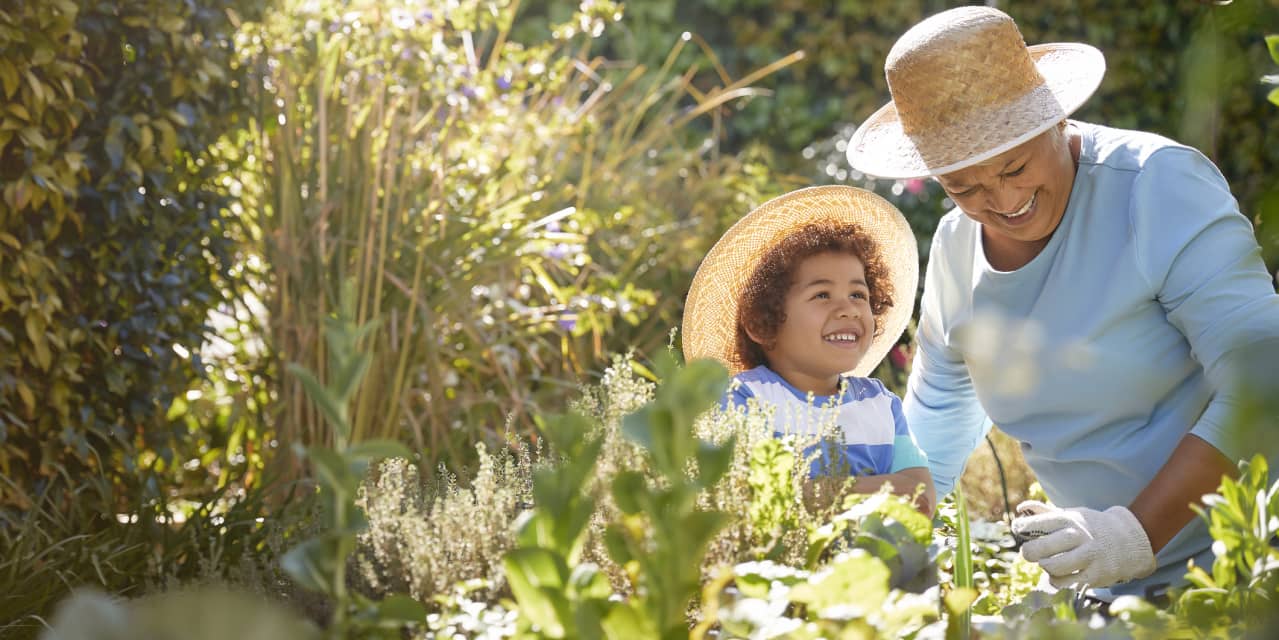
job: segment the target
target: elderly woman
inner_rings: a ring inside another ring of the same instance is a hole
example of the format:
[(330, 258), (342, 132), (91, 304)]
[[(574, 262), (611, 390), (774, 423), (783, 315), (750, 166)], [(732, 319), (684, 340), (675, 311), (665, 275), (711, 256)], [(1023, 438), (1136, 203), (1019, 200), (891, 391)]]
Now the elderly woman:
[(1211, 538), (1188, 506), (1216, 487), (1259, 443), (1243, 443), (1229, 416), (1236, 389), (1230, 377), (1246, 351), (1279, 343), (1279, 299), (1264, 268), (1253, 232), (1217, 168), (1202, 153), (1159, 136), (1067, 120), (1067, 116), (1093, 93), (1105, 72), (1104, 58), (1096, 48), (1071, 42), (1027, 47), (1011, 17), (989, 7), (963, 7), (929, 17), (900, 37), (884, 65), (893, 100), (864, 123), (848, 146), (850, 164), (869, 175), (892, 178), (934, 177), (958, 207), (942, 219), (933, 241), (921, 302), (918, 346), (904, 402), (904, 414), (929, 460), (939, 496), (949, 491), (992, 421), (1020, 441), (1027, 461), (1056, 507), (1024, 502), (1013, 530), (1036, 537), (1022, 546), (1023, 556), (1042, 565), (1055, 586), (1092, 586), (1091, 596), (1107, 601), (1120, 594), (1155, 595), (1165, 586), (1182, 582), (1188, 559), (1205, 568), (1212, 562)]

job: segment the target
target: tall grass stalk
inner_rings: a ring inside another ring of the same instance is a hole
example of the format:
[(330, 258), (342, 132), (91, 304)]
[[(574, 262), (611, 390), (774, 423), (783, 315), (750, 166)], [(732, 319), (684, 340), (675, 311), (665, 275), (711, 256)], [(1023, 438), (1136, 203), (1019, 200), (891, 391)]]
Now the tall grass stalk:
[[(587, 4), (543, 43), (521, 44), (509, 39), (518, 2), (425, 3), (356, 1), (347, 3), (283, 0), (265, 21), (241, 29), (259, 77), (259, 112), (246, 142), (258, 168), (247, 191), (259, 198), (260, 251), (274, 273), (274, 290), (268, 301), (270, 343), (280, 361), (299, 362), (324, 383), (330, 375), (322, 329), (336, 298), (335, 283), (351, 279), (358, 284), (357, 325), (379, 316), (383, 325), (358, 346), (373, 357), (366, 382), (350, 402), (351, 439), (404, 438), (432, 457), (457, 458), (481, 428), (496, 436), (507, 415), (529, 416), (624, 344), (606, 344), (605, 336), (644, 348), (662, 346), (680, 301), (657, 295), (646, 281), (668, 290), (695, 267), (693, 247), (711, 237), (736, 193), (722, 183), (739, 169), (731, 162), (707, 159), (715, 141), (695, 140), (683, 126), (753, 92), (742, 80), (705, 91), (694, 88), (694, 74), (651, 73), (641, 67), (624, 69), (590, 54), (594, 39), (621, 11), (609, 1)], [(304, 445), (332, 445), (332, 434), (295, 380), (285, 380), (279, 392), (279, 439)], [(793, 55), (750, 76), (755, 79), (799, 59)]]

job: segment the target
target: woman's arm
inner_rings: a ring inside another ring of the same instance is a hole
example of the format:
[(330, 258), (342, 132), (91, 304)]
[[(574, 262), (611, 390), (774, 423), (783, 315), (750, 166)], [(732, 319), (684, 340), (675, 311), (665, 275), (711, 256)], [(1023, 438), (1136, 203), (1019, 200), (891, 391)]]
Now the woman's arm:
[(1188, 505), (1201, 503), (1203, 495), (1216, 492), (1223, 475), (1237, 476), (1237, 469), (1224, 454), (1197, 436), (1187, 435), (1176, 448), (1168, 461), (1139, 495), (1134, 500), (1129, 509), (1141, 524), (1146, 533), (1154, 553), (1158, 553), (1195, 515)]

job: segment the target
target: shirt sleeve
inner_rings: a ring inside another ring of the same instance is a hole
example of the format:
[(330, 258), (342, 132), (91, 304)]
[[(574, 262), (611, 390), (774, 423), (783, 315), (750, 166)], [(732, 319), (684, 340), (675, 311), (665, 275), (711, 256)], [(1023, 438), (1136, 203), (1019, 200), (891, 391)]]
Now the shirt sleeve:
[(968, 458), (991, 425), (977, 398), (967, 367), (960, 355), (946, 344), (945, 326), (942, 320), (942, 300), (970, 295), (970, 292), (943, 289), (957, 289), (950, 278), (943, 277), (945, 249), (941, 245), (942, 233), (937, 233), (934, 239), (926, 272), (919, 323), (916, 335), (916, 351), (903, 405), (904, 418), (927, 460), (939, 498), (950, 492), (961, 474)]
[(1206, 410), (1189, 431), (1223, 452), (1231, 461), (1252, 456), (1260, 442), (1275, 442), (1274, 434), (1243, 434), (1234, 422), (1232, 412), (1239, 402), (1239, 374), (1251, 353), (1263, 350), (1273, 353), (1279, 342), (1279, 300), (1264, 265), (1250, 222), (1241, 214), (1223, 176), (1205, 156), (1191, 148), (1171, 147), (1155, 152), (1136, 181), (1129, 212), (1138, 267), (1174, 326), (1184, 335), (1214, 394)]
[(741, 380), (740, 375), (734, 377), (720, 402), (720, 406), (721, 410), (728, 410), (734, 407), (741, 409), (746, 409), (748, 399), (753, 398), (754, 395), (746, 384)]
[(927, 459), (915, 440), (908, 426), (902, 407), (901, 400), (889, 391), (891, 398), (891, 407), (895, 425), (894, 434), (893, 453), (890, 474), (909, 468), (928, 467)]

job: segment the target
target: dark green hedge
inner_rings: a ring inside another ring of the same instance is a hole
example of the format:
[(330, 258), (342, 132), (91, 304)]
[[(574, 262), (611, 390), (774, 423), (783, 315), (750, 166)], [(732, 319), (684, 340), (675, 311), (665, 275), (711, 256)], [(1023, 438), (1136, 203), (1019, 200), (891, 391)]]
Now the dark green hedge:
[(94, 496), (109, 496), (112, 485), (138, 468), (171, 457), (174, 429), (163, 417), (175, 394), (184, 393), (202, 373), (198, 357), (209, 309), (223, 300), (234, 246), (229, 234), (228, 196), (215, 180), (223, 171), (208, 150), (243, 114), (231, 39), (236, 2), (19, 0), (0, 9), (0, 95), (0, 185), (4, 185), (0, 210), (0, 473), (11, 481), (0, 485), (0, 508), (24, 508), (39, 490), (95, 486)]

